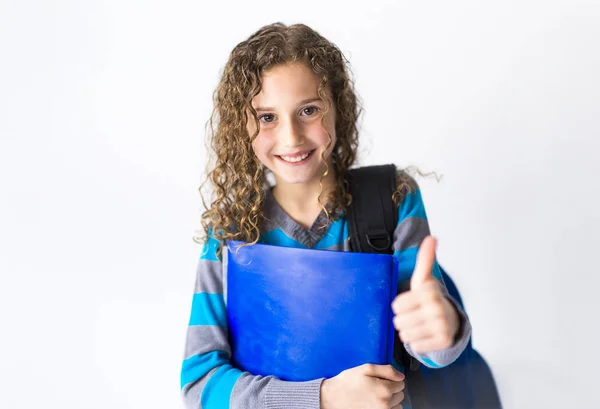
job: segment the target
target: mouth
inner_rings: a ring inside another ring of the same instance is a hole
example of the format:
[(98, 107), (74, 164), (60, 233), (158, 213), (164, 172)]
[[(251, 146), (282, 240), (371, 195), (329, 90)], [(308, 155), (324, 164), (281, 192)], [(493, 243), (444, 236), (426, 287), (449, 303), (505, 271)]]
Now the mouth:
[(316, 149), (311, 149), (313, 150), (309, 150), (287, 155), (275, 155), (279, 160), (287, 164), (296, 165), (302, 164), (307, 162), (312, 156)]

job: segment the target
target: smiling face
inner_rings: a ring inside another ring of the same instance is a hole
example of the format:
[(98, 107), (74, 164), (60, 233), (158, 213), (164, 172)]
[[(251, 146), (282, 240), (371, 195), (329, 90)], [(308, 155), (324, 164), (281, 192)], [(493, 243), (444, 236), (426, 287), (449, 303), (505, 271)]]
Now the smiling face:
[[(336, 143), (335, 126), (335, 107), (332, 103), (322, 125), (321, 120), (326, 104), (318, 98), (317, 91), (320, 79), (309, 67), (302, 63), (296, 62), (276, 66), (266, 71), (261, 78), (262, 85), (261, 91), (252, 101), (252, 105), (257, 112), (260, 124), (259, 133), (252, 144), (256, 156), (275, 176), (277, 184), (297, 184), (318, 182), (324, 171), (324, 166), (321, 158), (323, 153), (331, 171), (331, 152)], [(253, 135), (257, 128), (250, 113), (247, 127), (249, 135)], [(331, 145), (326, 152), (329, 137), (327, 131), (332, 136)]]

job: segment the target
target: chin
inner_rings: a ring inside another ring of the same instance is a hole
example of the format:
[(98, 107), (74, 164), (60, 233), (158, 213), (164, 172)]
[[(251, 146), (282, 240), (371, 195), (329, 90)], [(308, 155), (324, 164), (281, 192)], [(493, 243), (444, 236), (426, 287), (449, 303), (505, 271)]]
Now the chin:
[(312, 177), (300, 175), (284, 175), (280, 174), (278, 175), (276, 174), (278, 179), (282, 182), (289, 184), (303, 184), (317, 180), (317, 181), (321, 179), (321, 175), (312, 176)]

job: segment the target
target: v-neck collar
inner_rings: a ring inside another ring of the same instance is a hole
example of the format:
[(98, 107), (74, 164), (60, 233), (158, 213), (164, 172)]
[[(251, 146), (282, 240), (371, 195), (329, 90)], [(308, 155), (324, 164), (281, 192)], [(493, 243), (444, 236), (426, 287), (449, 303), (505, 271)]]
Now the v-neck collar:
[(265, 218), (268, 222), (276, 224), (272, 228), (276, 227), (281, 229), (285, 234), (309, 248), (313, 248), (327, 232), (331, 224), (324, 209), (322, 209), (309, 229), (294, 220), (280, 205), (275, 198), (270, 187), (265, 188), (265, 205), (263, 209)]

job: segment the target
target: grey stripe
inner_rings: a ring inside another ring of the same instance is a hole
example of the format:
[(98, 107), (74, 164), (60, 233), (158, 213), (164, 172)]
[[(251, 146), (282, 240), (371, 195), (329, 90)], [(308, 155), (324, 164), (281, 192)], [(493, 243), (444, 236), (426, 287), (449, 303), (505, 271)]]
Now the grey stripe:
[(200, 259), (197, 265), (196, 276), (195, 293), (207, 292), (210, 293), (223, 294), (223, 283), (221, 262), (212, 260)]
[(394, 251), (403, 250), (414, 247), (419, 247), (424, 238), (430, 233), (429, 225), (427, 219), (416, 217), (411, 217), (404, 220), (395, 228), (393, 248)]
[(326, 248), (321, 249), (323, 250), (332, 251), (344, 251), (344, 246), (339, 244), (335, 244), (335, 245), (330, 246)]
[(210, 378), (219, 367), (217, 367), (212, 369), (203, 377), (200, 380), (186, 384), (183, 388), (181, 393), (186, 409), (201, 409), (200, 399), (203, 390), (205, 386), (208, 382)]
[(350, 241), (351, 236), (349, 233), (349, 237), (345, 240), (344, 239), (343, 246), (343, 251), (351, 252)]
[(231, 357), (231, 349), (228, 340), (227, 330), (218, 326), (210, 325), (196, 325), (192, 326), (188, 326), (186, 338), (185, 351), (185, 360), (195, 355), (205, 353), (216, 350), (226, 351)]
[(261, 232), (270, 231), (275, 229), (279, 227), (278, 220), (274, 215), (276, 211), (275, 210), (275, 206), (271, 200), (267, 200), (263, 206), (263, 215), (264, 217), (260, 229)]
[(263, 409), (264, 407), (266, 388), (273, 377), (254, 376), (247, 372), (244, 372), (234, 385), (231, 393), (230, 402), (230, 408), (246, 408)]

